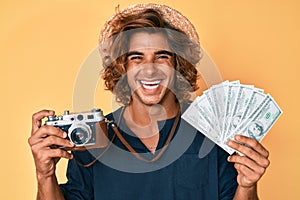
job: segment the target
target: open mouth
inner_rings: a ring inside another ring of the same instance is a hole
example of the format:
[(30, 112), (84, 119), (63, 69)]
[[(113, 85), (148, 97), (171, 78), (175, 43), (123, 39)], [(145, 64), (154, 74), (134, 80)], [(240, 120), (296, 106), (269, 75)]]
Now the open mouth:
[(158, 88), (161, 82), (161, 80), (149, 81), (145, 81), (141, 80), (139, 81), (142, 87), (146, 89), (154, 89)]

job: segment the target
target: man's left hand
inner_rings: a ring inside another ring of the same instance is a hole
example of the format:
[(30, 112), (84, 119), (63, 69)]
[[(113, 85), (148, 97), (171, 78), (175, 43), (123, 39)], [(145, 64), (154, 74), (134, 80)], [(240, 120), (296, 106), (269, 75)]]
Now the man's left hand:
[(237, 180), (240, 187), (248, 188), (255, 187), (258, 180), (262, 177), (270, 163), (268, 159), (270, 153), (263, 147), (264, 146), (255, 139), (240, 135), (236, 135), (235, 138), (236, 141), (230, 140), (227, 143), (230, 147), (245, 155), (243, 156), (236, 154), (229, 156), (228, 159), (229, 162), (233, 162), (236, 169), (238, 173)]

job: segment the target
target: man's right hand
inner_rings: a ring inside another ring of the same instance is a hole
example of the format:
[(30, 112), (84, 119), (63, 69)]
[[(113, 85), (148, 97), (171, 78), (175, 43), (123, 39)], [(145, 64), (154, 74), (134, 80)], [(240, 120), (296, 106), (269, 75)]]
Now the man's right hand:
[(42, 110), (32, 115), (32, 124), (31, 137), (27, 140), (31, 148), (36, 168), (37, 178), (40, 179), (46, 178), (55, 175), (55, 171), (56, 165), (60, 158), (72, 159), (72, 154), (63, 149), (59, 148), (51, 148), (56, 145), (61, 146), (72, 147), (75, 145), (69, 141), (65, 139), (67, 137), (67, 133), (60, 129), (52, 126), (42, 125), (42, 119), (48, 116), (55, 115), (54, 111), (50, 110)]

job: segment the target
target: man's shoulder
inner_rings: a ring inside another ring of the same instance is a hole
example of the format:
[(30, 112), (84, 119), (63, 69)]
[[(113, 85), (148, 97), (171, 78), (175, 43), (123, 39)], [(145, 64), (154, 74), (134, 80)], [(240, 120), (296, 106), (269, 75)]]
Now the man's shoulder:
[(116, 110), (111, 112), (106, 115), (105, 114), (105, 118), (111, 121), (118, 121), (119, 118), (121, 113), (124, 108), (125, 107), (121, 107), (117, 109)]

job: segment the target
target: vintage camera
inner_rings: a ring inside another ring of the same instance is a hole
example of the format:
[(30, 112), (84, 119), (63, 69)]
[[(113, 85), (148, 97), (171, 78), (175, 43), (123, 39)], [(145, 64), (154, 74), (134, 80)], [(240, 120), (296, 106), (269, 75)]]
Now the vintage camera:
[[(54, 126), (60, 128), (68, 134), (67, 140), (68, 139), (74, 143), (74, 148), (69, 148), (66, 150), (83, 150), (93, 148), (97, 148), (106, 147), (108, 139), (107, 138), (107, 126), (105, 122), (105, 118), (101, 109), (94, 109), (89, 112), (77, 113), (70, 113), (67, 109), (64, 113), (64, 115), (56, 116), (48, 116), (48, 120), (45, 123), (45, 125)], [(60, 146), (58, 148), (66, 148)]]

